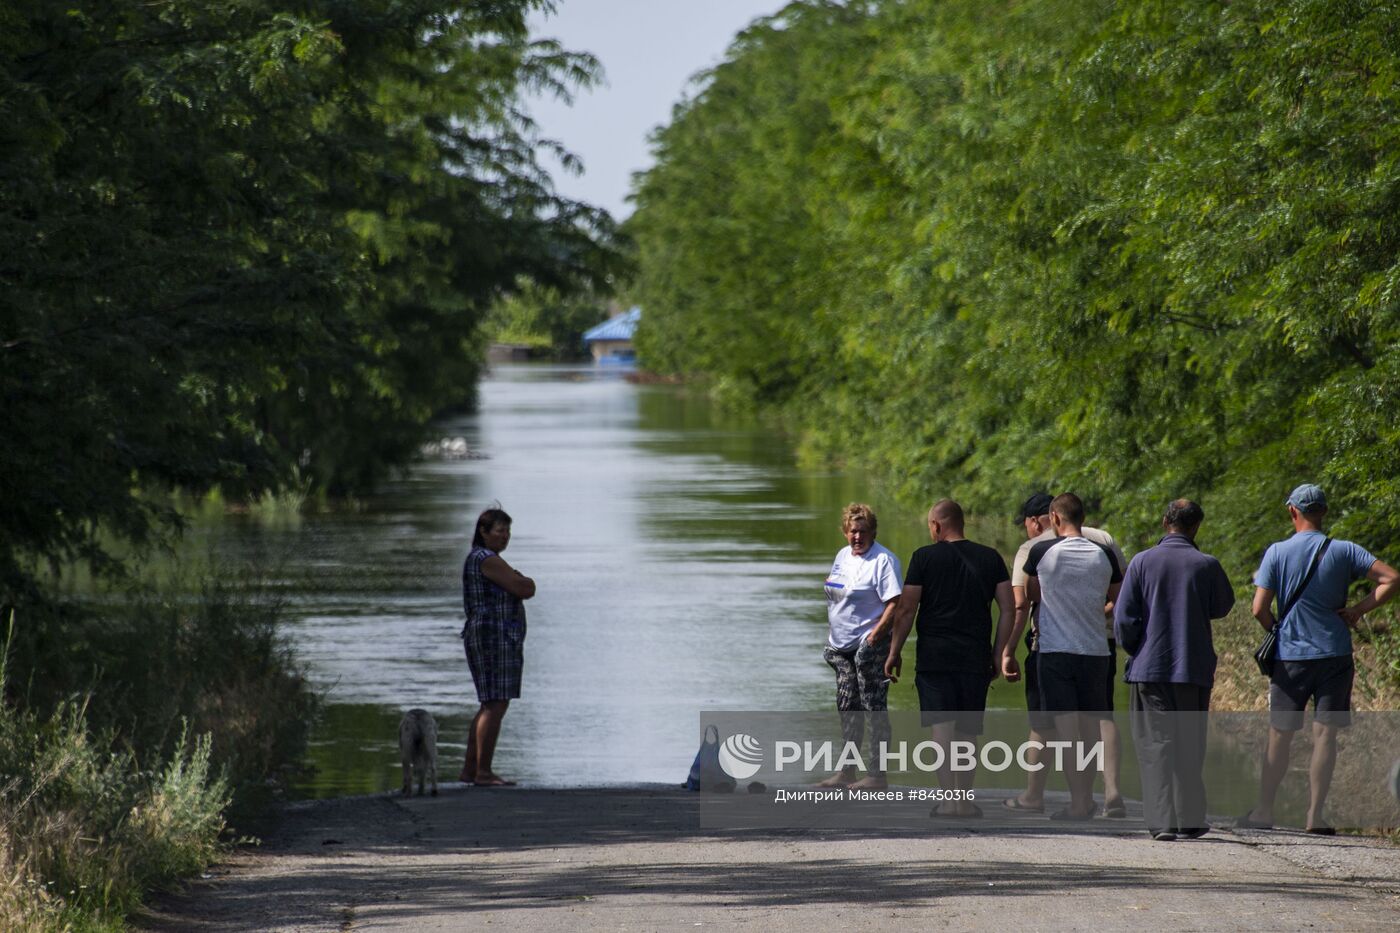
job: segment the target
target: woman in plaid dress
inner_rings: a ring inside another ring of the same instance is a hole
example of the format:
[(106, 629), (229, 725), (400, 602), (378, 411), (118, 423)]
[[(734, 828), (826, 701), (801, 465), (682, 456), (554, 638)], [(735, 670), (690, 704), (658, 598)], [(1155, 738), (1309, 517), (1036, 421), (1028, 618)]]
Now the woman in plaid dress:
[(465, 762), (459, 779), (480, 786), (500, 786), (514, 784), (493, 773), (491, 764), (500, 728), (510, 700), (520, 696), (526, 622), (523, 601), (536, 595), (535, 582), (512, 568), (499, 556), (510, 541), (512, 519), (501, 508), (489, 508), (478, 517), (470, 550), (463, 567), (464, 608), (467, 621), (461, 635), (480, 705), (469, 729)]

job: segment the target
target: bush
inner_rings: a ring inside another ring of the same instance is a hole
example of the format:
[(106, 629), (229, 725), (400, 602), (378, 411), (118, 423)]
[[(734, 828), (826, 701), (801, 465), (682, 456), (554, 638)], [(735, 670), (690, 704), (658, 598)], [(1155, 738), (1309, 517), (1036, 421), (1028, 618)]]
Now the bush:
[(217, 856), (227, 819), (249, 817), (300, 757), (316, 702), (277, 631), (283, 604), (256, 581), (191, 583), (179, 579), (25, 607), (13, 616), (0, 672), (5, 701), (0, 707), (0, 930), (117, 929), (146, 892), (201, 870)]
[(89, 732), (84, 705), (65, 705), (47, 721), (8, 705), (0, 709), (0, 927), (11, 930), (115, 927), (146, 891), (198, 871), (214, 860), (225, 824), (221, 813), (230, 801), (227, 782), (210, 772), (210, 738), (206, 735), (191, 745), (182, 734), (161, 770), (141, 771), (133, 754), (109, 736), (95, 740)]
[(316, 702), (277, 630), (284, 604), (257, 579), (197, 580), (178, 570), (168, 580), (136, 579), (122, 589), (101, 589), (87, 595), (31, 607), (18, 613), (11, 648), (9, 698), (44, 718), (89, 695), (84, 719), (95, 734), (110, 734), (142, 762), (168, 760), (184, 733), (212, 736), (212, 764), (226, 774), (240, 802), (299, 759)]

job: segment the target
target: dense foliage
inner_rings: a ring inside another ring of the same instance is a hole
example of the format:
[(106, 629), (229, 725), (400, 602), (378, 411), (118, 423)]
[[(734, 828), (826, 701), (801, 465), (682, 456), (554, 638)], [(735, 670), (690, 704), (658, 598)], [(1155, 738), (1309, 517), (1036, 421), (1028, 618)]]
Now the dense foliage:
[(600, 295), (592, 292), (564, 293), (557, 288), (541, 286), (526, 279), (514, 293), (505, 296), (490, 309), (483, 324), (483, 335), (492, 342), (529, 347), (533, 357), (554, 360), (574, 360), (586, 358), (589, 352), (582, 339), (584, 332), (608, 318), (608, 302)]
[(711, 377), (720, 393), (784, 413), (802, 427), (808, 449), (892, 479), (911, 502), (952, 493), (977, 510), (1007, 512), (1032, 488), (1077, 489), (1123, 538), (1151, 541), (1164, 502), (1181, 494), (1200, 499), (1209, 515), (1203, 539), (1242, 584), (1263, 546), (1285, 532), (1281, 503), (1290, 487), (1309, 479), (1329, 488), (1337, 530), (1392, 556), (1400, 542), (1400, 145), (1400, 12), (1393, 3), (1344, 0), (1152, 0), (1126, 5), (1099, 0), (875, 0), (842, 3), (803, 0), (747, 30), (654, 139), (657, 166), (639, 178), (634, 197), (644, 321), (637, 342), (648, 367)]
[(117, 0), (94, 7), (46, 0), (0, 0), (0, 438), (0, 605), (33, 589), (33, 559), (104, 561), (97, 530), (140, 542), (173, 518), (162, 491), (219, 488), (232, 497), (307, 482), (332, 492), (361, 488), (410, 456), (432, 414), (471, 402), (479, 363), (476, 330), (485, 310), (522, 277), (567, 291), (602, 277), (610, 259), (610, 220), (603, 213), (557, 196), (537, 163), (535, 129), (517, 107), (522, 89), (563, 92), (594, 77), (594, 61), (528, 37), (524, 16), (550, 0), (304, 0)]

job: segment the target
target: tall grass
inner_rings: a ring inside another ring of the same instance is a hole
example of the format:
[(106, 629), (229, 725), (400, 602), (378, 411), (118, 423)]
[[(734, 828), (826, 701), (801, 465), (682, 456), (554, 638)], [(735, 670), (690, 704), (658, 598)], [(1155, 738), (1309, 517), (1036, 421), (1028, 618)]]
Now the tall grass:
[(229, 813), (244, 815), (301, 755), (315, 700), (277, 633), (282, 604), (257, 583), (176, 583), (93, 593), (90, 598), (23, 607), (15, 614), (0, 659), (0, 911), (0, 930), (117, 930), (145, 893), (199, 871), (217, 856)]
[[(1212, 698), (1212, 708), (1221, 711), (1263, 711), (1268, 709), (1268, 680), (1260, 675), (1252, 656), (1264, 633), (1247, 606), (1237, 606), (1226, 619), (1214, 623), (1213, 640), (1219, 658)], [(1379, 612), (1367, 617), (1353, 636), (1356, 671), (1353, 693), (1353, 708), (1360, 711), (1400, 710), (1400, 624), (1388, 605)]]

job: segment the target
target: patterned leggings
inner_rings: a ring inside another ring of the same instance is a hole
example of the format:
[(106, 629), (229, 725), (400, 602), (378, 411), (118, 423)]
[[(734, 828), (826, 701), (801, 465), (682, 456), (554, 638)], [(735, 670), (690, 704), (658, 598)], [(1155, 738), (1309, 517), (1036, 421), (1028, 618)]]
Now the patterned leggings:
[(891, 730), (887, 709), (888, 682), (883, 670), (890, 644), (888, 637), (875, 645), (863, 640), (855, 650), (839, 651), (827, 646), (823, 653), (824, 660), (837, 674), (837, 708), (841, 715), (843, 740), (859, 748), (864, 736), (866, 718), (870, 719), (870, 754), (866, 761), (870, 774), (881, 774), (880, 745), (889, 741)]

